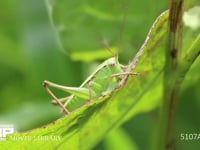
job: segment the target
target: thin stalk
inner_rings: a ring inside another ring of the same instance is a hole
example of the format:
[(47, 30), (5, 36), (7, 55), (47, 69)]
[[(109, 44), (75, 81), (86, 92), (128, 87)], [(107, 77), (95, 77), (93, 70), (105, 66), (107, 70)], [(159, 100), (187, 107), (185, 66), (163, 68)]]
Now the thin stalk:
[(169, 22), (169, 26), (168, 45), (166, 49), (166, 60), (164, 74), (164, 78), (163, 99), (160, 112), (159, 137), (158, 135), (157, 148), (159, 150), (174, 150), (175, 148), (174, 121), (175, 123), (176, 109), (179, 95), (180, 87), (180, 82), (177, 82), (178, 76), (178, 70), (181, 51), (182, 41), (182, 29), (183, 23), (182, 25), (183, 6), (184, 0), (170, 0)]

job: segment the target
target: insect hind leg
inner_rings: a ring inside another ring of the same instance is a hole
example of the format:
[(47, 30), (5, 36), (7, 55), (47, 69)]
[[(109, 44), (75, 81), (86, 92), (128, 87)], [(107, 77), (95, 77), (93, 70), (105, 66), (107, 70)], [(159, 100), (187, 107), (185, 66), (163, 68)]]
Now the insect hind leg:
[(70, 111), (64, 107), (64, 106), (61, 101), (57, 98), (53, 92), (49, 89), (48, 84), (48, 83), (44, 81), (43, 84), (43, 85), (46, 90), (51, 96), (54, 100), (56, 104), (60, 105), (61, 109), (62, 107), (63, 112), (66, 112), (68, 115), (70, 112)]
[(90, 97), (89, 102), (92, 101), (93, 96), (92, 95), (92, 81), (89, 81), (88, 85), (89, 85), (88, 89), (89, 87), (89, 99)]

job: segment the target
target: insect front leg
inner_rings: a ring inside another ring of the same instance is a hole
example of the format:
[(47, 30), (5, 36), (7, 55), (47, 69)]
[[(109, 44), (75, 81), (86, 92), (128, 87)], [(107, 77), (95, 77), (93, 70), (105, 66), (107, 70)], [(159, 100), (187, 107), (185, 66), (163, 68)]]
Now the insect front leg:
[(126, 69), (129, 67), (121, 64), (120, 63), (120, 67), (125, 70)]
[(93, 97), (92, 94), (92, 81), (89, 81), (88, 85), (89, 91), (89, 97), (90, 97), (89, 101), (91, 101)]
[(111, 75), (111, 77), (120, 77), (125, 75), (129, 76), (127, 75), (136, 75), (136, 76), (140, 74), (136, 72), (119, 72), (121, 73), (116, 73)]
[(88, 85), (89, 95), (89, 99), (90, 100), (86, 101), (86, 104), (90, 102), (91, 102), (94, 97), (92, 94), (93, 92), (92, 85), (93, 83), (91, 79), (89, 82), (88, 80)]
[(126, 82), (128, 78), (129, 75), (136, 75), (136, 76), (140, 74), (137, 72), (122, 72), (120, 73), (116, 73), (111, 75), (111, 77), (119, 77), (121, 80), (118, 85), (118, 87), (122, 87)]
[(43, 85), (47, 92), (48, 92), (58, 105), (60, 105), (61, 109), (62, 107), (63, 112), (66, 112), (68, 115), (70, 112), (70, 111), (64, 107), (64, 106), (60, 100), (55, 96), (53, 92), (49, 89), (48, 84), (47, 82), (43, 82)]
[(89, 102), (93, 100), (95, 98), (96, 98), (102, 94), (100, 94), (102, 90), (102, 85), (97, 82), (93, 80), (89, 80), (91, 81), (88, 81), (88, 86), (87, 87), (89, 91)]
[(111, 75), (111, 77), (116, 77), (126, 75), (136, 75), (136, 76), (140, 74), (136, 72), (122, 72), (120, 73), (116, 73)]

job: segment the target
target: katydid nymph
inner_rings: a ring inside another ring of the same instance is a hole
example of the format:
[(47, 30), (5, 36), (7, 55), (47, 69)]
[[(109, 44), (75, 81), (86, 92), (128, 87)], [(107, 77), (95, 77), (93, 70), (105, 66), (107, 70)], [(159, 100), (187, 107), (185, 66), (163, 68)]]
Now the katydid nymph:
[[(79, 86), (81, 87), (70, 87), (56, 84), (45, 80), (43, 84), (48, 93), (52, 96), (53, 99), (52, 103), (60, 105), (61, 109), (68, 114), (75, 109), (79, 108), (80, 107), (86, 103), (91, 101), (94, 99), (98, 98), (98, 97), (106, 95), (110, 93), (115, 89), (122, 85), (121, 84), (120, 80), (121, 82), (123, 77), (125, 74), (126, 76), (131, 74), (137, 75), (137, 73), (127, 72), (125, 71), (126, 67), (120, 64), (118, 60), (118, 59), (117, 55), (116, 57), (112, 57), (106, 60), (101, 64), (97, 67), (97, 69)], [(57, 98), (54, 94), (49, 88), (49, 86), (65, 91), (71, 94), (73, 94), (69, 96), (64, 98)]]

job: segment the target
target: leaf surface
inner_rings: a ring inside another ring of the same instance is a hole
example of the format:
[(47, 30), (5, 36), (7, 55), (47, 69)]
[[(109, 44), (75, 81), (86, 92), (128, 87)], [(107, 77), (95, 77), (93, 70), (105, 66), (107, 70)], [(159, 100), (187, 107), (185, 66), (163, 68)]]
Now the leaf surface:
[(139, 72), (139, 76), (129, 76), (127, 83), (118, 89), (114, 90), (111, 94), (93, 101), (72, 112), (72, 113), (61, 118), (52, 123), (39, 128), (24, 132), (11, 134), (6, 141), (0, 142), (0, 146), (5, 148), (26, 149), (38, 149), (42, 147), (44, 149), (61, 149), (66, 148), (69, 150), (84, 150), (92, 148), (96, 144), (113, 128), (121, 124), (131, 117), (139, 113), (150, 110), (156, 106), (161, 95), (161, 79), (164, 63), (164, 57), (165, 37), (167, 29), (167, 20), (168, 12), (165, 12), (157, 19), (152, 27), (150, 32), (147, 36), (147, 38), (143, 45), (134, 59), (130, 64), (131, 66), (133, 61), (137, 61), (137, 64), (133, 70), (133, 72)]

